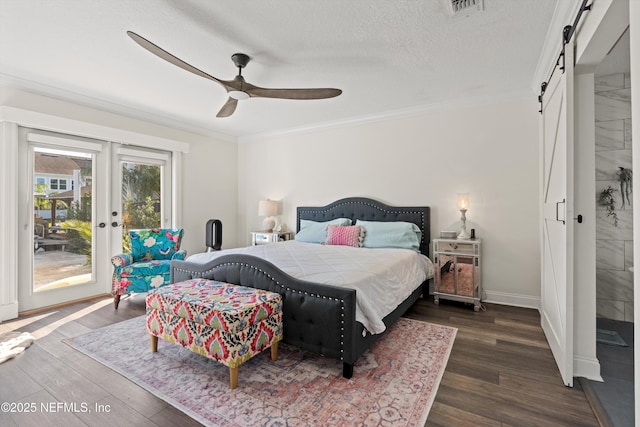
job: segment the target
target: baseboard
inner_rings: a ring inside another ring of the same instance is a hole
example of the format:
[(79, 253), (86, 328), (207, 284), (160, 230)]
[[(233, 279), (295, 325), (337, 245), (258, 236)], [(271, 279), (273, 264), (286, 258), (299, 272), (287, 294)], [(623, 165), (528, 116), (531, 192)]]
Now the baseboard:
[(485, 290), (484, 295), (483, 302), (496, 304), (507, 305), (526, 308), (530, 308), (540, 310), (540, 297), (536, 297), (527, 295), (515, 294)]
[(597, 358), (585, 358), (575, 355), (573, 360), (574, 364), (573, 368), (574, 370), (574, 377), (580, 377), (585, 378), (589, 380), (595, 381), (602, 382), (603, 380), (600, 374), (600, 364)]
[(7, 304), (0, 305), (0, 322), (8, 320), (18, 318), (18, 301)]

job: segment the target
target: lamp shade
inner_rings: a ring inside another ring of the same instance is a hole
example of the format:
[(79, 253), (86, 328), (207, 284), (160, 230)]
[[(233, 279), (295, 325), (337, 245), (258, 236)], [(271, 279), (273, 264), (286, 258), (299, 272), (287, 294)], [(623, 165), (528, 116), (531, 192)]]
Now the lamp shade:
[(467, 210), (470, 208), (470, 204), (469, 197), (468, 193), (458, 193), (457, 206), (458, 210)]
[(278, 204), (276, 201), (272, 201), (267, 199), (268, 200), (263, 200), (259, 201), (259, 211), (257, 215), (267, 217), (276, 215), (278, 210)]

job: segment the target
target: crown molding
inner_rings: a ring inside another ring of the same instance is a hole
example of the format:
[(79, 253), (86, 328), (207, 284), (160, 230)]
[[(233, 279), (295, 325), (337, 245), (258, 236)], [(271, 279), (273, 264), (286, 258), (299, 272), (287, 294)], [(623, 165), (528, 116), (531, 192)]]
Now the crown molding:
[(221, 133), (163, 116), (146, 112), (140, 110), (35, 82), (9, 75), (0, 73), (0, 89), (8, 87), (59, 100), (74, 103), (78, 105), (99, 110), (105, 112), (143, 121), (161, 126), (214, 138), (223, 141), (235, 143), (244, 143), (258, 141), (276, 137), (316, 132), (369, 123), (379, 122), (418, 115), (431, 112), (437, 112), (476, 107), (498, 103), (514, 99), (523, 98), (537, 94), (538, 89), (519, 91), (493, 96), (484, 96), (470, 97), (458, 100), (442, 102), (360, 116), (269, 132), (243, 135), (237, 137)]

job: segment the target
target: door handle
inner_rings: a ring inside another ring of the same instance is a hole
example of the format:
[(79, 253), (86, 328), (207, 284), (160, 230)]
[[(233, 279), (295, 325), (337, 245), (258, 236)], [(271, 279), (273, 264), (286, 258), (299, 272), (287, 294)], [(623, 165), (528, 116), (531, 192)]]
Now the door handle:
[[(559, 219), (559, 206), (560, 204), (564, 204), (566, 203), (566, 199), (564, 199), (560, 202), (556, 202), (556, 221), (560, 221), (564, 224), (566, 224), (566, 222), (563, 218), (563, 220)], [(566, 217), (566, 212), (565, 215)]]
[(103, 222), (100, 223), (96, 226), (99, 228), (105, 228), (106, 226), (107, 225)]
[(119, 224), (115, 221), (111, 223), (111, 226), (115, 228), (116, 227), (118, 227), (122, 225), (122, 223)]

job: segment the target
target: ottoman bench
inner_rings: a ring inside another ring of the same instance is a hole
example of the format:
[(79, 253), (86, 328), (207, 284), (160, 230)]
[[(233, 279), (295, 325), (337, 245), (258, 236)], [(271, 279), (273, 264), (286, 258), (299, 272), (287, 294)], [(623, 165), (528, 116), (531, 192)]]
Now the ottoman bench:
[(146, 299), (146, 327), (151, 336), (151, 352), (157, 352), (158, 337), (168, 342), (180, 345), (196, 353), (218, 361), (230, 368), (230, 388), (237, 388), (239, 366), (263, 350), (270, 347), (272, 360), (277, 360), (278, 342), (283, 338), (282, 317), (282, 299), (279, 294), (247, 287), (205, 279), (193, 279), (150, 290)]

